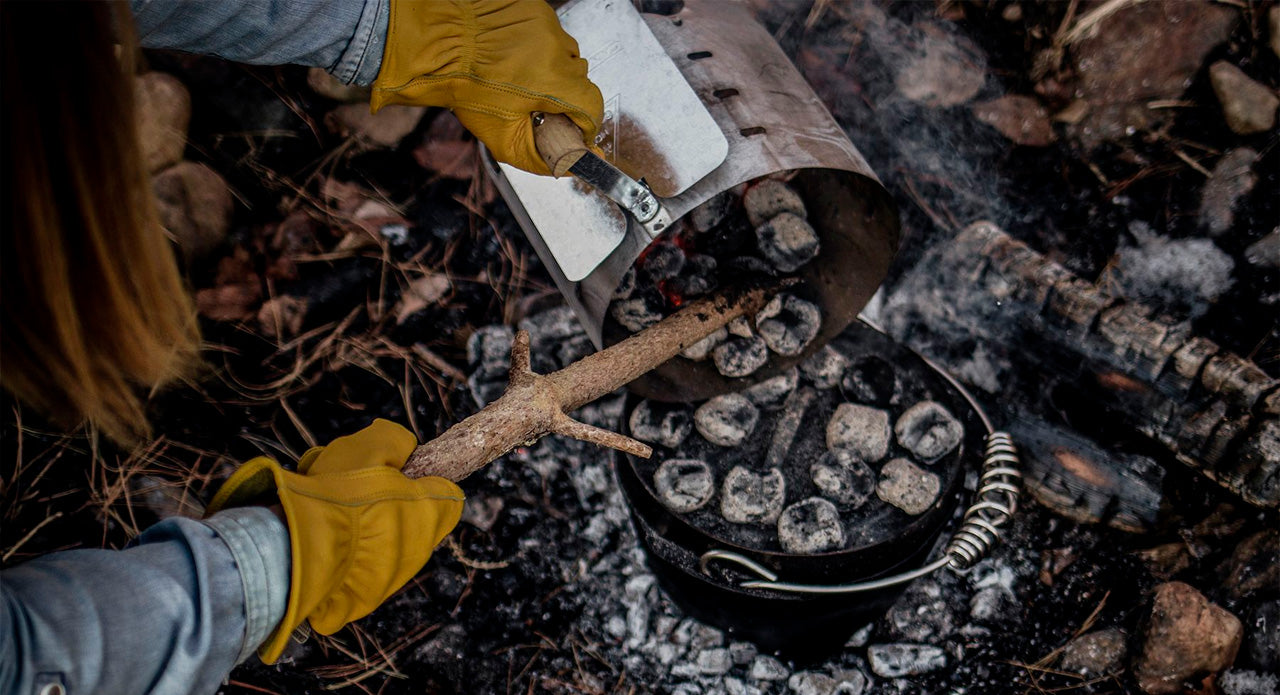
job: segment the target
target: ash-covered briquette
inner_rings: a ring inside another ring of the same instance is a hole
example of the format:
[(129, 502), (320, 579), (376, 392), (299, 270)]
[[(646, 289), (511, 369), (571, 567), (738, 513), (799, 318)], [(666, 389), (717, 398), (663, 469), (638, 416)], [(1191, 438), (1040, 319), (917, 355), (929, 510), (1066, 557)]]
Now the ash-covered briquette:
[(706, 294), (719, 287), (716, 273), (718, 265), (714, 257), (704, 254), (693, 254), (688, 256), (679, 274), (662, 281), (661, 286), (665, 294), (681, 303)]
[(716, 445), (730, 447), (739, 445), (753, 432), (759, 419), (759, 410), (750, 400), (741, 394), (731, 393), (710, 399), (696, 409), (694, 415), (695, 426), (701, 436)]
[(787, 399), (797, 386), (799, 379), (798, 369), (793, 368), (779, 375), (765, 380), (747, 389), (742, 393), (753, 403), (764, 410), (775, 410), (783, 406)]
[(868, 406), (842, 402), (828, 421), (826, 432), (826, 442), (829, 450), (844, 450), (867, 462), (876, 462), (885, 457), (888, 451), (890, 441), (889, 412)]
[(841, 383), (844, 395), (850, 401), (883, 407), (893, 404), (900, 389), (894, 368), (885, 359), (872, 355), (862, 357), (846, 370)]
[(672, 459), (663, 462), (654, 474), (654, 486), (663, 504), (676, 513), (689, 513), (702, 508), (713, 497), (715, 490), (715, 478), (710, 468), (705, 461), (691, 459)]
[(803, 217), (808, 215), (802, 198), (786, 183), (773, 179), (764, 179), (748, 187), (742, 197), (743, 206), (751, 226), (756, 227), (784, 212)]
[(848, 365), (848, 360), (839, 352), (827, 344), (800, 363), (799, 367), (801, 374), (819, 389), (829, 389), (839, 384)]
[(732, 191), (723, 191), (697, 207), (689, 215), (689, 221), (696, 232), (706, 232), (718, 226), (729, 214), (738, 199)]
[(758, 336), (747, 338), (731, 335), (726, 340), (712, 350), (712, 359), (717, 370), (726, 377), (745, 377), (757, 371), (769, 361), (768, 349), (763, 340)]
[(780, 515), (778, 521), (778, 535), (779, 543), (786, 552), (798, 554), (813, 554), (837, 550), (845, 546), (845, 536), (839, 512), (833, 503), (821, 497), (812, 497), (787, 507)]
[(721, 515), (726, 521), (739, 524), (772, 523), (778, 519), (785, 501), (785, 480), (780, 470), (774, 468), (770, 469), (763, 475), (759, 475), (741, 466), (736, 466), (726, 475), (721, 492)]
[(643, 273), (652, 284), (677, 276), (685, 266), (687, 257), (685, 251), (675, 244), (659, 242), (654, 243), (647, 248), (639, 265)]
[(611, 299), (616, 301), (628, 299), (634, 292), (637, 286), (637, 273), (634, 266), (626, 271), (613, 292)]
[(898, 508), (910, 515), (919, 515), (928, 510), (938, 497), (941, 489), (941, 482), (938, 476), (903, 458), (893, 458), (882, 467), (876, 489), (876, 494), (881, 500)]
[(964, 437), (963, 425), (944, 407), (935, 401), (922, 401), (909, 408), (899, 416), (894, 428), (897, 441), (925, 463), (930, 463), (954, 449)]
[(804, 218), (785, 211), (757, 227), (756, 232), (758, 248), (762, 256), (778, 270), (787, 273), (795, 271), (818, 255), (820, 251), (820, 241), (816, 232)]
[(694, 427), (688, 408), (682, 404), (674, 404), (645, 400), (639, 403), (632, 412), (628, 423), (632, 436), (648, 443), (655, 444), (674, 449), (682, 444)]
[(816, 304), (787, 293), (779, 293), (757, 313), (756, 327), (759, 334), (771, 351), (783, 356), (798, 356), (816, 336), (821, 326), (822, 318), (820, 309)]
[(811, 466), (810, 473), (815, 486), (828, 498), (847, 509), (856, 509), (867, 501), (876, 488), (876, 474), (866, 463), (847, 451), (837, 450), (824, 453), (820, 459)]
[(702, 361), (708, 358), (714, 348), (726, 340), (728, 336), (727, 331), (723, 326), (711, 334), (704, 338), (694, 343), (681, 352), (681, 356), (694, 361)]
[(613, 303), (610, 312), (614, 320), (631, 332), (635, 333), (659, 322), (664, 316), (661, 306), (660, 300), (656, 300), (649, 293), (643, 292), (629, 298)]

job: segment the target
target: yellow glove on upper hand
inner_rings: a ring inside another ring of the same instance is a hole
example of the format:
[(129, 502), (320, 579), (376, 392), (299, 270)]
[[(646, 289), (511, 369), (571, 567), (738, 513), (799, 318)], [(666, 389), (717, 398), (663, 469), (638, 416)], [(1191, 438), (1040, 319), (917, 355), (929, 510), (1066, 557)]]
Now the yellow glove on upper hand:
[(368, 614), (412, 578), (425, 565), (435, 547), (460, 519), (464, 496), (457, 485), (439, 476), (410, 480), (400, 470), (416, 445), (416, 438), (404, 428), (385, 420), (377, 420), (357, 433), (310, 450), (300, 459), (297, 473), (288, 472), (271, 459), (261, 456), (243, 464), (217, 492), (206, 513), (257, 501), (274, 489), (284, 510), (290, 533), (292, 567), (290, 590), (284, 619), (258, 650), (263, 661), (273, 663), (283, 651), (293, 630), (307, 619), (315, 631), (331, 635), (346, 624)]
[(579, 56), (577, 42), (562, 29), (554, 12), (544, 0), (391, 0), (389, 23), (380, 73), (374, 82), (371, 106), (375, 112), (388, 103), (450, 107), (465, 127), (481, 140), (498, 160), (544, 176), (552, 173), (535, 149), (531, 119), (532, 112), (564, 113), (584, 132), (584, 143), (592, 144), (604, 114), (601, 92), (587, 78), (587, 62)]

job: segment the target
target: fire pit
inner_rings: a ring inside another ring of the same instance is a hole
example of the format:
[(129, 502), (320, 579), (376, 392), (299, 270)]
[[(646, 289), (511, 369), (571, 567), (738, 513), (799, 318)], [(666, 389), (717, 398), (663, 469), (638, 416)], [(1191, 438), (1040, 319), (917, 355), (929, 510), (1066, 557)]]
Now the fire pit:
[[(954, 561), (953, 566), (976, 560), (992, 542), (1016, 502), (1015, 472), (1004, 464), (1017, 462), (1005, 439), (987, 437), (991, 429), (963, 391), (921, 358), (860, 321), (792, 371), (744, 390), (692, 404), (670, 404), (632, 396), (627, 405), (628, 432), (656, 448), (649, 460), (620, 455), (615, 466), (636, 526), (663, 587), (691, 614), (796, 658), (815, 658), (840, 647), (857, 627), (884, 612), (911, 578)], [(976, 525), (981, 535), (950, 543), (942, 560), (924, 563), (939, 536), (958, 508), (966, 470), (976, 470), (991, 442), (983, 492), (957, 538), (971, 536)]]

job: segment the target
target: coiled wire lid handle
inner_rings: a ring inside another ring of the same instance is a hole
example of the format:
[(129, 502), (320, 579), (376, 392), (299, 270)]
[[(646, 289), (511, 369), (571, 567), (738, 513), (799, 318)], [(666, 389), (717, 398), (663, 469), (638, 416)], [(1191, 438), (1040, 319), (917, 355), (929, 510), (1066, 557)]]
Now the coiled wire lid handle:
[(958, 391), (978, 415), (987, 433), (983, 468), (973, 502), (966, 510), (940, 557), (916, 569), (879, 579), (843, 585), (812, 585), (778, 581), (778, 575), (750, 558), (735, 552), (717, 549), (707, 551), (700, 557), (699, 570), (709, 577), (711, 561), (723, 561), (737, 564), (762, 578), (742, 582), (739, 587), (749, 589), (765, 589), (790, 593), (823, 594), (855, 593), (873, 591), (909, 582), (949, 566), (953, 571), (962, 571), (972, 567), (985, 557), (999, 540), (1003, 529), (1017, 511), (1021, 487), (1020, 459), (1011, 435), (1002, 431), (996, 431), (987, 415), (968, 391), (950, 375), (928, 359), (921, 357), (924, 362)]

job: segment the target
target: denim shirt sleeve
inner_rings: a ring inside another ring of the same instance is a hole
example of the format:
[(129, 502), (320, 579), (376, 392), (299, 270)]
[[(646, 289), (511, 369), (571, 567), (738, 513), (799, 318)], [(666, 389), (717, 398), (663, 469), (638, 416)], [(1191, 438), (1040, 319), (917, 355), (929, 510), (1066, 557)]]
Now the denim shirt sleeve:
[(344, 83), (371, 84), (379, 72), (387, 30), (390, 0), (131, 0), (138, 37), (144, 47), (176, 50), (218, 56), (238, 62), (273, 65), (296, 64), (324, 68)]
[(253, 652), (284, 616), (290, 575), (289, 533), (283, 523), (266, 508), (241, 508), (225, 511), (204, 522), (172, 518), (149, 528), (126, 550), (77, 550), (53, 553), (0, 573), (0, 694), (33, 694), (57, 683), (70, 695), (97, 693), (146, 693), (157, 695), (215, 692), (232, 668)]

